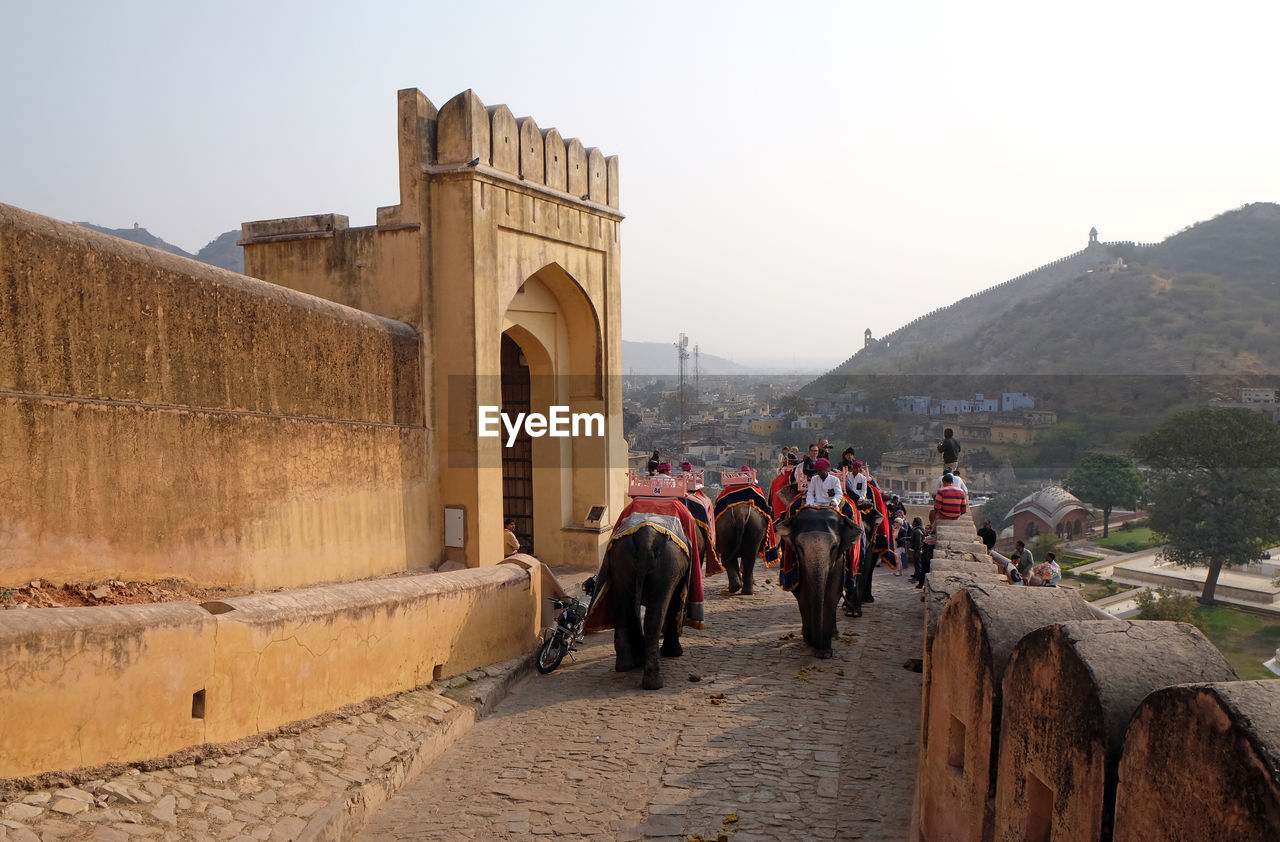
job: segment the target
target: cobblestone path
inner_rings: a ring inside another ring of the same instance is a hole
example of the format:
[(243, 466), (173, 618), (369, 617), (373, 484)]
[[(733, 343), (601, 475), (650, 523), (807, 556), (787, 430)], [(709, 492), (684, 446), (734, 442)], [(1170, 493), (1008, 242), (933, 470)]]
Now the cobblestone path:
[(708, 581), (708, 629), (683, 636), (684, 657), (663, 660), (664, 689), (642, 692), (639, 672), (614, 673), (611, 632), (589, 636), (585, 649), (549, 676), (531, 675), (467, 735), (371, 819), (360, 840), (557, 839), (716, 839), (721, 834), (732, 841), (834, 839), (901, 840), (907, 838), (917, 763), (920, 675), (903, 666), (921, 653), (922, 604), (909, 579), (876, 571), (875, 600), (860, 619), (840, 618), (834, 659), (818, 661), (799, 637), (799, 614), (794, 597), (768, 584), (749, 597), (723, 595), (724, 577)]

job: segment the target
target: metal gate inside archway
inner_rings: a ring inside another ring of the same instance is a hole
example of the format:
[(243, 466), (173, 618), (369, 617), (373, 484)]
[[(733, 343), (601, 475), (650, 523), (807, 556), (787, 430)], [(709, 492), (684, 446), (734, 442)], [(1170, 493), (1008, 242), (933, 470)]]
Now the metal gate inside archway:
[[(521, 552), (534, 554), (532, 439), (522, 425), (513, 446), (502, 448), (502, 464), (504, 519), (515, 519), (515, 531), (521, 546)], [(531, 409), (531, 385), (529, 368), (518, 343), (504, 333), (501, 342), (501, 391), (502, 411), (513, 418), (519, 413), (528, 413)]]

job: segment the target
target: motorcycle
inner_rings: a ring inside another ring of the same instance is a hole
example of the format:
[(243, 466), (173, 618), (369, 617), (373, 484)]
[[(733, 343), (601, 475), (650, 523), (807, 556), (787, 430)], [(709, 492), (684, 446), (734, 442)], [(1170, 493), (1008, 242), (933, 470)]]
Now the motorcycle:
[[(539, 651), (536, 666), (539, 673), (548, 674), (557, 668), (565, 656), (576, 650), (578, 645), (585, 640), (584, 625), (590, 606), (573, 597), (547, 597), (558, 612), (556, 625), (545, 632), (545, 639)], [(583, 584), (584, 592), (589, 596), (593, 596), (595, 582), (593, 577), (587, 579)]]

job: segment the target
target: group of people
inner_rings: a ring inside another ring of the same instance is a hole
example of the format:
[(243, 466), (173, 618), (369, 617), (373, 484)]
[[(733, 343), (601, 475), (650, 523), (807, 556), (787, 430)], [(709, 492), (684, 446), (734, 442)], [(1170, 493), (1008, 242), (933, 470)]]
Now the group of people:
[[(938, 520), (955, 520), (967, 512), (968, 490), (957, 468), (961, 447), (948, 427), (936, 448), (943, 458), (944, 470), (933, 488), (933, 503), (926, 525), (921, 517), (908, 518), (905, 505), (897, 494), (882, 495), (866, 463), (857, 459), (854, 447), (846, 447), (833, 466), (830, 441), (825, 438), (809, 445), (804, 454), (795, 446), (783, 446), (778, 459), (778, 476), (769, 497), (773, 498), (778, 483), (806, 486), (805, 505), (840, 508), (846, 499), (856, 507), (872, 506), (880, 512), (884, 522), (877, 534), (874, 562), (864, 565), (867, 574), (859, 584), (863, 601), (874, 602), (870, 592), (870, 572), (886, 554), (900, 577), (909, 567), (916, 587), (921, 588), (930, 569), (937, 538), (935, 527)], [(1019, 539), (1014, 552), (1007, 557), (993, 551), (998, 538), (988, 519), (977, 532), (998, 568), (1015, 584), (1057, 587), (1062, 575), (1054, 552), (1048, 552), (1044, 561), (1037, 565), (1030, 549)], [(673, 473), (671, 463), (662, 461), (656, 449), (646, 467), (650, 475)], [(680, 465), (680, 472), (690, 472), (693, 466), (686, 461)], [(775, 499), (775, 518), (781, 515)]]

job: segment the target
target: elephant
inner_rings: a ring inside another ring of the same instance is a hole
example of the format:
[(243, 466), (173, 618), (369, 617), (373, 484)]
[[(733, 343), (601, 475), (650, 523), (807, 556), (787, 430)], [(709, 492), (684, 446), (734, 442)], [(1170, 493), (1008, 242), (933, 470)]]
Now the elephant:
[[(663, 685), (658, 656), (677, 657), (684, 653), (680, 643), (681, 615), (689, 582), (690, 562), (689, 553), (665, 532), (655, 528), (640, 528), (612, 542), (601, 571), (607, 580), (614, 629), (615, 669), (622, 673), (643, 664), (642, 688), (647, 690), (660, 689)], [(642, 628), (641, 608), (644, 612)]]
[(740, 504), (724, 510), (716, 519), (716, 543), (721, 562), (725, 569), (729, 582), (729, 593), (753, 594), (755, 562), (763, 547), (768, 531), (768, 516), (761, 509), (752, 505)]
[(789, 542), (795, 554), (799, 581), (794, 590), (801, 616), (803, 639), (812, 646), (818, 658), (832, 658), (831, 641), (835, 633), (836, 609), (844, 587), (848, 552), (861, 537), (861, 527), (857, 521), (828, 508), (804, 507), (776, 527), (779, 538)]

